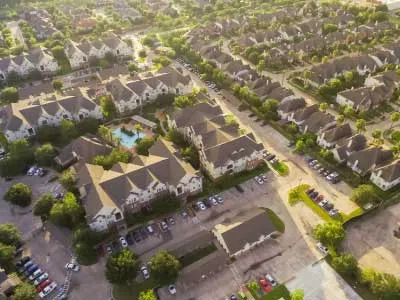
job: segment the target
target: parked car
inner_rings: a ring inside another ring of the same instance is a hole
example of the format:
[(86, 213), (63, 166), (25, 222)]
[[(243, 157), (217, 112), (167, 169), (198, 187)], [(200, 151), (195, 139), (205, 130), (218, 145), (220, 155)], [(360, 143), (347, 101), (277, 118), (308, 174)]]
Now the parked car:
[(265, 278), (273, 287), (278, 285), (278, 282), (273, 278), (271, 274), (268, 273), (264, 276)]
[(224, 202), (223, 198), (219, 195), (216, 195), (214, 196), (219, 204), (223, 204)]
[(140, 233), (138, 231), (134, 231), (132, 234), (133, 238), (135, 242), (135, 243), (139, 243), (142, 239)]
[(211, 208), (213, 205), (209, 199), (204, 199), (203, 201), (204, 205), (208, 208)]
[(47, 286), (53, 282), (53, 281), (48, 279), (44, 281), (38, 285), (37, 290), (39, 292), (41, 291)]
[(314, 165), (311, 167), (315, 170), (317, 170), (322, 166), (318, 163)]
[(161, 221), (163, 222), (160, 222), (160, 227), (162, 231), (167, 231), (169, 228), (166, 222), (165, 221)]
[(334, 206), (332, 203), (328, 202), (327, 204), (323, 206), (324, 209), (329, 212), (331, 210), (335, 207)]
[(26, 278), (27, 278), (37, 270), (39, 269), (39, 266), (37, 264), (33, 264), (25, 270), (24, 274)]
[(319, 206), (321, 207), (325, 206), (328, 202), (328, 200), (324, 199), (326, 200), (321, 200), (323, 201), (319, 202)]
[(111, 254), (112, 253), (112, 249), (111, 245), (108, 245), (107, 244), (106, 249), (107, 254)]
[(150, 234), (153, 234), (154, 232), (153, 226), (152, 225), (148, 225), (147, 224), (146, 229)]
[(307, 195), (311, 195), (311, 193), (312, 193), (316, 190), (313, 188), (311, 188), (307, 190), (306, 193)]
[(260, 280), (259, 278), (259, 282), (262, 287), (263, 288), (265, 292), (269, 292), (271, 291), (271, 287), (270, 285), (265, 279), (261, 278)]
[(72, 263), (67, 263), (65, 266), (66, 269), (70, 269), (76, 272), (80, 271), (80, 266), (76, 264)]
[(47, 272), (44, 273), (35, 279), (33, 283), (35, 285), (33, 286), (38, 286), (40, 284), (44, 281), (48, 279), (49, 276)]
[(144, 279), (148, 279), (150, 276), (148, 269), (144, 264), (140, 269), (143, 275)]
[(212, 196), (208, 198), (208, 201), (214, 206), (218, 205), (218, 203), (216, 199), (217, 198), (215, 198)]
[(196, 203), (198, 208), (203, 211), (207, 209), (207, 208), (203, 202), (201, 201), (199, 201)]
[(175, 295), (177, 291), (176, 290), (176, 286), (173, 284), (172, 284), (168, 286), (168, 290), (171, 295)]
[(175, 225), (175, 220), (173, 216), (169, 216), (171, 217), (168, 217), (167, 221), (169, 221), (167, 223), (171, 225)]
[(188, 213), (185, 211), (181, 211), (180, 216), (181, 214), (182, 218), (186, 219), (188, 217)]
[(331, 171), (330, 170), (326, 170), (323, 172), (323, 176), (325, 176), (325, 177), (331, 174)]
[(262, 185), (264, 182), (261, 177), (257, 176), (253, 179), (259, 184)]
[(39, 293), (39, 297), (42, 298), (46, 297), (48, 295), (55, 289), (56, 289), (57, 285), (55, 282), (52, 282), (51, 284), (47, 286)]
[(318, 195), (319, 193), (316, 191), (312, 192), (309, 196), (310, 198), (315, 199)]
[(339, 210), (335, 208), (334, 208), (330, 210), (329, 213), (330, 216), (336, 216), (339, 212)]
[(21, 260), (20, 260), (16, 263), (16, 267), (24, 267), (24, 266), (27, 262), (31, 261), (31, 258), (28, 256), (24, 256), (26, 257), (21, 258)]
[(38, 168), (34, 166), (28, 169), (30, 170), (27, 171), (27, 175), (30, 176), (34, 176), (37, 169)]
[(322, 202), (320, 201), (324, 200), (324, 195), (321, 194), (317, 197), (316, 197), (315, 201), (318, 202)]
[(261, 174), (260, 176), (263, 180), (265, 183), (267, 180), (267, 178), (265, 174)]
[(322, 175), (326, 170), (326, 169), (322, 167), (323, 168), (318, 169), (318, 173)]
[(120, 236), (122, 237), (119, 237), (119, 241), (120, 243), (123, 248), (127, 248), (128, 246), (128, 244), (124, 237)]
[(318, 242), (316, 245), (316, 246), (321, 253), (325, 255), (328, 255), (329, 253), (329, 252), (328, 248), (322, 245), (322, 243)]
[(31, 274), (28, 279), (31, 281), (35, 280), (35, 279), (43, 274), (43, 272), (40, 268), (38, 269)]
[(318, 161), (314, 159), (310, 161), (309, 162), (309, 166), (312, 167), (318, 163)]

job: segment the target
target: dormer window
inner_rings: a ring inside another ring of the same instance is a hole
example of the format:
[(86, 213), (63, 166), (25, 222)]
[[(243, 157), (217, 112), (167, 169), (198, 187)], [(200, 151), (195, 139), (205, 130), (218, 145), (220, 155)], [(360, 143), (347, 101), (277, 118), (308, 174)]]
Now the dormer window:
[(48, 124), (47, 120), (43, 120), (42, 123), (42, 125), (47, 125)]
[(120, 220), (122, 217), (121, 213), (119, 212), (115, 214), (115, 218), (116, 220)]
[(33, 135), (34, 133), (33, 129), (31, 128), (29, 128), (28, 131), (29, 135)]
[(41, 72), (42, 71), (44, 71), (44, 66), (42, 64), (40, 67)]
[(117, 48), (116, 52), (119, 56), (120, 53), (120, 50), (118, 49)]
[(85, 62), (87, 62), (87, 57), (85, 55), (83, 58), (84, 63)]
[(66, 114), (64, 114), (63, 117), (64, 119), (68, 119), (68, 115)]

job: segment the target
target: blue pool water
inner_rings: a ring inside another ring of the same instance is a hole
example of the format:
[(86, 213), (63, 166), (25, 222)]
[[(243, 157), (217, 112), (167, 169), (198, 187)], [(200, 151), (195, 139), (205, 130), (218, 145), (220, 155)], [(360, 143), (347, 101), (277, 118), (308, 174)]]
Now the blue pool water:
[(132, 136), (130, 136), (126, 134), (121, 131), (121, 128), (116, 128), (112, 133), (114, 137), (118, 137), (120, 139), (121, 145), (122, 145), (128, 148), (133, 148), (136, 144), (137, 139), (142, 138), (145, 136), (143, 133), (136, 134)]

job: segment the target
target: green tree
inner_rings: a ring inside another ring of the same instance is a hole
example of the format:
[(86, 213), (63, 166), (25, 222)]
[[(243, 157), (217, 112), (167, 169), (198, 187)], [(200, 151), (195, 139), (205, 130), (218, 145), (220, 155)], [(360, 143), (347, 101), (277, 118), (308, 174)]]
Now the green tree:
[(355, 110), (350, 106), (345, 106), (344, 111), (343, 109), (343, 114), (346, 118), (350, 118), (354, 116), (355, 114)]
[(112, 131), (109, 127), (102, 125), (100, 125), (98, 131), (99, 134), (104, 140), (110, 142), (108, 143), (112, 143), (113, 139)]
[(390, 118), (391, 120), (391, 124), (389, 129), (393, 129), (392, 128), (395, 122), (398, 122), (400, 119), (400, 113), (398, 112), (394, 112), (392, 114), (391, 112)]
[(229, 114), (225, 116), (225, 123), (228, 125), (238, 126), (238, 123), (236, 119), (232, 114)]
[(35, 216), (39, 216), (43, 219), (41, 220), (46, 220), (49, 216), (52, 208), (56, 201), (55, 197), (51, 194), (49, 193), (45, 193), (47, 194), (42, 194), (38, 200), (36, 202), (34, 206), (33, 213)]
[(343, 275), (355, 277), (358, 273), (358, 263), (357, 261), (352, 255), (348, 254), (341, 254), (341, 255), (333, 257), (332, 261), (332, 265), (336, 271)]
[(117, 115), (117, 110), (115, 105), (111, 98), (108, 96), (102, 96), (100, 99), (100, 103), (102, 111), (103, 116), (108, 120), (110, 120), (114, 119)]
[(57, 154), (55, 149), (50, 143), (46, 143), (36, 149), (34, 153), (36, 162), (41, 166), (48, 166), (52, 165), (54, 158)]
[(322, 30), (324, 34), (333, 33), (331, 32), (336, 32), (338, 30), (338, 26), (335, 24), (329, 23), (325, 23), (323, 26)]
[(259, 286), (257, 282), (255, 281), (251, 281), (248, 285), (251, 290), (256, 291), (259, 289)]
[(360, 206), (363, 206), (369, 203), (375, 203), (379, 202), (379, 199), (375, 191), (375, 187), (370, 184), (364, 184), (360, 185), (356, 188), (354, 188), (351, 195), (350, 200), (356, 203)]
[(144, 50), (140, 50), (139, 53), (139, 57), (141, 58), (145, 58), (147, 55), (146, 51), (143, 49)]
[(275, 99), (269, 99), (263, 103), (261, 109), (266, 119), (272, 120), (276, 120), (275, 121), (279, 119), (277, 111), (279, 106), (279, 101)]
[(345, 232), (341, 223), (337, 221), (330, 221), (332, 222), (328, 222), (321, 224), (319, 224), (314, 228), (313, 233), (314, 237), (318, 240), (325, 245), (332, 246), (336, 246), (343, 240), (345, 236)]
[(13, 185), (9, 188), (9, 189), (4, 196), (4, 199), (9, 202), (13, 204), (25, 207), (30, 205), (32, 198), (32, 192), (30, 188), (26, 185), (22, 183), (17, 183)]
[(7, 223), (3, 224), (0, 224), (0, 243), (7, 245), (14, 245), (14, 246), (20, 243), (22, 239), (21, 233), (15, 225)]
[(303, 300), (304, 298), (304, 291), (301, 289), (297, 289), (293, 291), (290, 295), (290, 300)]
[(19, 94), (18, 90), (14, 87), (8, 87), (4, 89), (1, 92), (0, 96), (1, 100), (8, 102), (17, 102), (19, 99)]
[(33, 300), (37, 299), (37, 293), (36, 288), (32, 285), (28, 283), (22, 283), (17, 286), (13, 295), (11, 299), (14, 300)]
[(136, 257), (134, 253), (127, 249), (123, 249), (123, 250), (109, 257), (106, 263), (105, 272), (106, 279), (111, 283), (116, 284), (125, 284), (133, 280), (136, 276), (138, 269), (138, 262)]
[(137, 135), (138, 135), (143, 132), (143, 128), (141, 124), (137, 123), (135, 124), (134, 124), (133, 128)]
[(195, 104), (195, 100), (193, 97), (183, 96), (176, 96), (174, 100), (174, 106), (182, 109), (187, 107), (192, 106)]
[(266, 60), (262, 59), (258, 62), (257, 67), (258, 72), (260, 72), (260, 73), (264, 71), (265, 69), (265, 61)]
[(145, 291), (142, 291), (139, 295), (139, 296), (138, 300), (157, 300), (157, 298), (153, 290), (149, 290)]
[(199, 155), (197, 150), (194, 146), (190, 146), (183, 149), (182, 154), (183, 158), (189, 162), (195, 169), (199, 169), (200, 168), (200, 164)]
[(184, 135), (174, 128), (171, 128), (166, 135), (166, 139), (170, 141), (181, 148), (184, 148), (188, 146), (188, 144), (185, 140)]
[(118, 162), (128, 163), (131, 157), (131, 153), (128, 151), (126, 151), (116, 148), (112, 150), (112, 151), (109, 155), (105, 156), (102, 155), (94, 157), (92, 163), (96, 165), (100, 165), (104, 167), (103, 168), (107, 170), (111, 169), (114, 164)]
[(343, 122), (344, 124), (345, 119), (344, 115), (339, 115), (336, 117), (336, 121), (338, 125), (343, 125)]
[(305, 149), (306, 149), (306, 145), (304, 141), (302, 140), (298, 140), (296, 143), (295, 148), (295, 152), (298, 153), (304, 153)]
[(394, 300), (399, 298), (400, 292), (400, 279), (393, 275), (385, 273), (381, 273), (371, 269), (363, 269), (360, 276), (361, 282), (369, 287), (371, 291), (374, 295), (378, 296), (379, 299), (388, 300)]
[(63, 86), (63, 82), (60, 80), (54, 80), (52, 84), (52, 85), (54, 89), (54, 90), (59, 91), (61, 90)]
[(358, 132), (365, 132), (366, 130), (366, 121), (363, 119), (357, 119), (356, 124), (357, 133)]
[(76, 187), (77, 178), (76, 177), (76, 173), (74, 169), (70, 168), (70, 169), (64, 171), (61, 175), (59, 179), (59, 181), (64, 188), (68, 191), (75, 191)]
[(176, 257), (164, 250), (161, 250), (151, 258), (149, 265), (150, 271), (159, 283), (166, 283), (175, 281), (178, 275), (181, 266), (179, 261)]
[(372, 132), (372, 137), (374, 138), (373, 142), (375, 146), (379, 146), (383, 144), (384, 142), (384, 140), (382, 138), (382, 131), (379, 129), (377, 129)]
[(10, 273), (13, 271), (14, 267), (13, 261), (14, 261), (15, 246), (11, 245), (7, 245), (0, 243), (0, 265), (5, 269), (6, 273)]
[(149, 154), (149, 148), (154, 145), (155, 141), (153, 138), (147, 137), (148, 138), (143, 138), (138, 140), (136, 146), (136, 154), (148, 156)]
[(130, 73), (134, 73), (139, 71), (139, 67), (134, 63), (130, 63), (128, 66), (128, 69)]
[(64, 47), (60, 46), (56, 46), (51, 49), (51, 50), (54, 57), (55, 58), (58, 60), (63, 60), (65, 57)]
[(54, 204), (50, 212), (50, 219), (54, 224), (67, 227), (68, 228), (73, 228), (77, 226), (82, 221), (84, 214), (82, 207), (78, 204), (77, 200), (74, 194), (68, 191), (65, 195), (62, 201)]
[(319, 110), (323, 112), (327, 112), (325, 111), (327, 110), (329, 106), (328, 107), (328, 103), (324, 102), (319, 105)]
[(60, 131), (60, 135), (63, 142), (68, 142), (73, 139), (79, 136), (79, 133), (76, 125), (75, 122), (74, 122), (70, 120), (62, 120), (60, 123), (59, 129)]

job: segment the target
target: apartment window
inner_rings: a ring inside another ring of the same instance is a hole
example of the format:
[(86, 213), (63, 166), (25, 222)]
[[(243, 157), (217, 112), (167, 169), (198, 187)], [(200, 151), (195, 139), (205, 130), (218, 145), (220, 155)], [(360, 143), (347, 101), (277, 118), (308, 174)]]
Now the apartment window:
[(33, 129), (31, 128), (29, 128), (28, 131), (29, 135), (33, 135), (34, 133)]
[(164, 94), (165, 94), (166, 91), (165, 88), (162, 88), (163, 95)]
[(149, 97), (149, 93), (144, 94), (147, 96), (145, 97)]
[(180, 92), (179, 88), (176, 88), (176, 93), (179, 94)]
[(42, 123), (42, 125), (47, 125), (48, 124), (47, 120), (43, 120)]
[(233, 167), (233, 165), (231, 164), (227, 166), (227, 169), (232, 169)]
[(68, 119), (68, 115), (66, 114), (64, 114), (63, 117), (64, 119)]
[(177, 194), (181, 194), (183, 191), (182, 187), (178, 187), (177, 190)]
[(118, 56), (120, 54), (120, 50), (118, 48), (116, 52), (117, 54)]
[(84, 119), (84, 115), (80, 114), (79, 117), (80, 120), (83, 120)]
[(41, 72), (42, 71), (44, 71), (44, 66), (42, 64), (40, 67)]
[(87, 57), (85, 55), (83, 58), (84, 63), (85, 62), (87, 62)]
[(119, 212), (115, 214), (115, 219), (118, 220), (122, 218), (122, 216), (120, 212)]
[(5, 78), (4, 74), (0, 74), (0, 79), (2, 80), (6, 79)]

